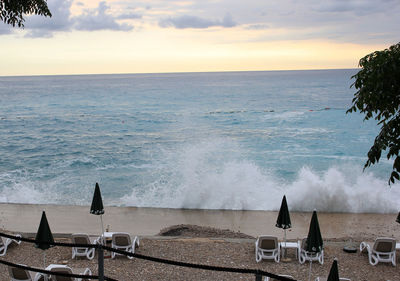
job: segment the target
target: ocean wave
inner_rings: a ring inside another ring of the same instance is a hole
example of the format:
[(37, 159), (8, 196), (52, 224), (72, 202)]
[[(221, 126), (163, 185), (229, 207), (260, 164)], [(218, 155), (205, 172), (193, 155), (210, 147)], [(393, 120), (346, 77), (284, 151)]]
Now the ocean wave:
[[(134, 187), (130, 194), (124, 196), (120, 199), (123, 205), (146, 207), (209, 209), (258, 210), (279, 210), (282, 196), (286, 194), (291, 209), (297, 211), (311, 211), (315, 208), (320, 211), (333, 212), (351, 212), (358, 213), (365, 212), (384, 213), (397, 212), (400, 195), (400, 184), (397, 183), (389, 187), (386, 180), (382, 180), (371, 173), (363, 172), (361, 166), (357, 167), (345, 161), (339, 166), (332, 166), (324, 171), (316, 171), (306, 165), (299, 169), (294, 179), (290, 182), (284, 178), (280, 178), (274, 171), (259, 167), (254, 162), (243, 159), (238, 155), (238, 148), (231, 144), (222, 141), (212, 144), (208, 143), (185, 149), (175, 162), (175, 168), (168, 174), (163, 171), (158, 171), (161, 175), (158, 180), (148, 183), (141, 187)], [(221, 151), (225, 151), (224, 156), (220, 155)]]
[[(265, 153), (262, 157), (266, 162), (275, 160), (276, 166), (263, 166), (250, 159), (243, 150), (240, 144), (227, 138), (214, 138), (203, 142), (183, 145), (180, 149), (161, 149), (154, 155), (150, 153), (147, 161), (115, 161), (104, 162), (80, 155), (70, 159), (64, 159), (33, 170), (18, 170), (0, 173), (0, 202), (21, 203), (40, 203), (90, 205), (94, 182), (100, 181), (105, 205), (148, 207), (205, 209), (260, 210), (278, 210), (283, 195), (287, 196), (290, 209), (294, 211), (310, 211), (314, 209), (327, 212), (350, 212), (359, 213), (363, 212), (386, 213), (398, 212), (398, 203), (400, 199), (400, 183), (388, 187), (387, 180), (380, 178), (371, 172), (363, 172), (361, 165), (353, 165), (364, 161), (357, 161), (347, 156), (334, 156), (339, 160), (325, 168), (317, 170), (307, 166), (287, 169), (286, 164), (298, 156), (288, 153), (283, 160), (277, 157), (282, 154)], [(321, 158), (314, 155), (310, 158)]]
[(198, 174), (185, 179), (185, 182), (174, 188), (169, 185), (170, 181), (156, 182), (143, 189), (135, 190), (129, 195), (121, 199), (124, 205), (148, 207), (177, 208), (208, 209), (259, 210), (278, 210), (283, 195), (287, 196), (290, 209), (294, 211), (311, 211), (315, 209), (325, 212), (378, 213), (392, 213), (398, 211), (398, 202), (400, 198), (400, 185), (396, 184), (391, 187), (387, 186), (387, 181), (376, 178), (372, 173), (348, 173), (336, 167), (332, 167), (321, 175), (304, 166), (293, 183), (285, 183), (271, 175), (264, 174), (254, 165), (247, 163), (229, 163), (221, 171), (206, 175)]

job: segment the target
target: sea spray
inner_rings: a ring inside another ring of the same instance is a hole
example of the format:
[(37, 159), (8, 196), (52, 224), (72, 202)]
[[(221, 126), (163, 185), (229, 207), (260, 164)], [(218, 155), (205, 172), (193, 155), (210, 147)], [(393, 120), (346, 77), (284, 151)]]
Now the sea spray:
[(261, 168), (251, 161), (244, 159), (234, 143), (221, 140), (191, 146), (181, 150), (178, 159), (170, 160), (175, 163), (174, 170), (168, 176), (164, 175), (161, 180), (139, 189), (134, 189), (131, 194), (125, 196), (121, 199), (124, 204), (132, 206), (174, 208), (217, 209), (250, 210), (278, 210), (282, 196), (286, 194), (291, 210), (298, 211), (311, 211), (315, 209), (328, 212), (366, 212), (385, 213), (397, 211), (400, 194), (400, 184), (395, 184), (389, 187), (387, 182), (374, 176), (372, 172), (363, 172), (361, 167), (355, 167), (343, 161), (342, 167), (331, 167), (324, 171), (317, 172), (308, 167), (302, 167), (292, 182), (278, 176), (272, 171)]

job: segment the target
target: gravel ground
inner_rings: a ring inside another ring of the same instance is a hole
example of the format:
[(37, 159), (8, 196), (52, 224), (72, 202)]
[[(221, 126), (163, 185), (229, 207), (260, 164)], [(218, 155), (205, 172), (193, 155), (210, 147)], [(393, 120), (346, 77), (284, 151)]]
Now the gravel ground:
[[(232, 232), (228, 230), (222, 230), (186, 225), (182, 225), (162, 230), (158, 236), (142, 238), (137, 253), (144, 255), (192, 263), (228, 267), (258, 269), (278, 274), (290, 274), (298, 280), (308, 280), (309, 264), (300, 265), (295, 257), (294, 249), (288, 249), (288, 256), (292, 261), (276, 263), (272, 261), (262, 261), (256, 264), (254, 252), (254, 239), (245, 234)], [(105, 258), (105, 275), (122, 281), (139, 280), (256, 280), (254, 275), (218, 272), (187, 268), (155, 263), (138, 259), (130, 260), (124, 257), (118, 257), (114, 260)], [(325, 263), (321, 265), (315, 262), (312, 265), (312, 281), (318, 276), (327, 276), (334, 257), (338, 258), (340, 276), (350, 278), (355, 281), (360, 280), (378, 281), (383, 280), (400, 280), (400, 268), (384, 263), (380, 263), (376, 266), (371, 266), (368, 262), (367, 254), (356, 253), (352, 254), (346, 253), (342, 250), (347, 241), (334, 240), (325, 241)], [(9, 248), (6, 255), (0, 259), (16, 263), (21, 263), (31, 266), (42, 267), (44, 251), (34, 248), (33, 244), (23, 242), (18, 246), (13, 245)], [(92, 262), (82, 258), (71, 260), (71, 248), (55, 247), (45, 251), (46, 257), (46, 265), (53, 263), (66, 264), (71, 267), (88, 267), (97, 275), (97, 256)], [(0, 264), (0, 280), (10, 280), (6, 266)], [(361, 239), (353, 238), (353, 243), (358, 246)], [(67, 238), (55, 239), (61, 242), (70, 242)]]

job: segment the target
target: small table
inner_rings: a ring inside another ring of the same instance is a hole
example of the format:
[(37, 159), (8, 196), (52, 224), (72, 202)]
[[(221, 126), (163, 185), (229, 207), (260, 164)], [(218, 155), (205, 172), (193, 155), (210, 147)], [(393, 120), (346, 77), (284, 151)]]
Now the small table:
[[(114, 232), (104, 232), (102, 235), (97, 238), (97, 243), (103, 244), (101, 243), (102, 239), (105, 243), (105, 245), (111, 247), (112, 239), (112, 235), (113, 237)], [(111, 258), (111, 252), (110, 252), (106, 250), (104, 252), (104, 258)]]
[(398, 243), (400, 242), (396, 243), (396, 250), (400, 250), (400, 243)]
[(103, 239), (107, 242), (110, 242), (112, 238), (112, 235), (115, 233), (113, 232), (104, 232), (103, 234), (99, 236), (96, 240), (96, 243), (100, 243)]
[(296, 249), (295, 254), (296, 254), (296, 258), (299, 258), (297, 257), (297, 253), (298, 243), (296, 242), (281, 242), (280, 241), (279, 246), (281, 250), (281, 255), (283, 255), (283, 250), (291, 248), (294, 249)]
[(104, 232), (102, 236), (104, 236), (106, 238), (112, 238), (112, 235), (116, 232)]

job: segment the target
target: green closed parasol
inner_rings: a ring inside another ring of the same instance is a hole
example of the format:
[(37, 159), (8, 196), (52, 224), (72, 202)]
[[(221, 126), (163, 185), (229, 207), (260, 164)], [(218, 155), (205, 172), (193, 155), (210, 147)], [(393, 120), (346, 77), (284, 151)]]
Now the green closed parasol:
[(102, 232), (100, 237), (102, 238), (100, 240), (103, 245), (103, 240), (104, 228), (103, 223), (102, 216), (104, 213), (104, 209), (101, 194), (100, 190), (99, 185), (100, 184), (96, 183), (90, 211), (90, 213), (96, 215), (100, 215), (101, 225)]
[[(323, 243), (322, 236), (320, 230), (317, 214), (316, 210), (314, 210), (312, 216), (309, 229), (308, 236), (307, 235), (306, 249), (304, 249), (308, 252), (314, 253), (318, 253), (322, 251), (323, 249)], [(311, 280), (312, 259), (310, 262), (309, 279), (309, 281)]]
[(340, 281), (339, 276), (337, 260), (336, 257), (333, 262), (328, 276), (327, 281)]
[(44, 254), (43, 260), (44, 268), (46, 267), (45, 264), (46, 259), (45, 250), (46, 250), (53, 246), (48, 243), (54, 243), (54, 239), (48, 223), (45, 211), (43, 211), (42, 214), (41, 220), (39, 225), (35, 239), (35, 247), (42, 249)]
[(291, 227), (291, 223), (289, 211), (286, 199), (286, 196), (284, 195), (282, 200), (281, 205), (278, 216), (276, 224), (276, 227), (284, 229), (284, 239), (285, 247), (284, 257), (286, 257), (286, 229), (292, 228)]

